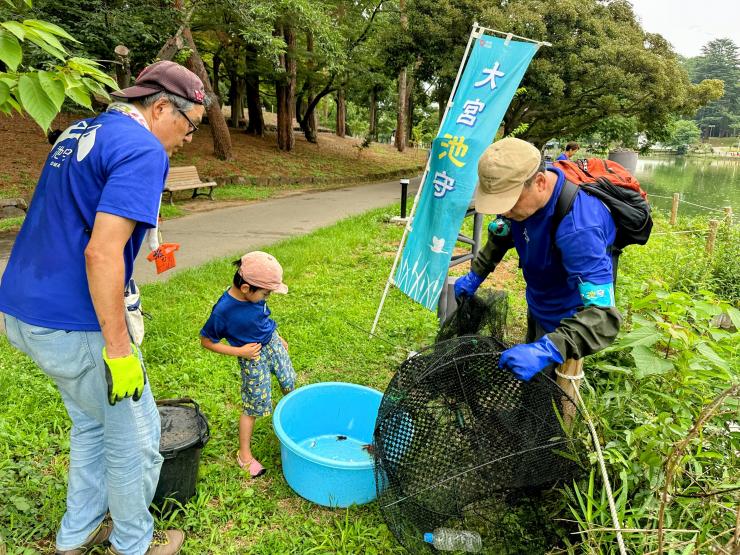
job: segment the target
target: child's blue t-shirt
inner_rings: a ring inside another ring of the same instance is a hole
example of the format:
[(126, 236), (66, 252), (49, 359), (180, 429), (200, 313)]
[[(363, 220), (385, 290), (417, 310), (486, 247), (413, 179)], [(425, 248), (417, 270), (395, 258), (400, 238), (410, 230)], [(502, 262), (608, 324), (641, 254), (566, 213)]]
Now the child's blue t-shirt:
[(225, 338), (231, 346), (240, 347), (248, 343), (260, 343), (265, 346), (270, 340), (277, 326), (276, 322), (269, 317), (271, 313), (265, 300), (257, 302), (241, 301), (231, 296), (227, 289), (213, 307), (209, 318), (200, 331), (200, 335), (216, 343)]
[(125, 265), (124, 284), (128, 281), (133, 271), (134, 261), (148, 228), (156, 226), (161, 195), (169, 168), (169, 161), (164, 147), (152, 133), (132, 118), (117, 112), (105, 112), (97, 117), (77, 122), (63, 132), (48, 155), (26, 217), (15, 243), (0, 285), (0, 310), (30, 324), (56, 329), (99, 332), (100, 328), (89, 291), (84, 254), (98, 211), (136, 221), (135, 228), (122, 253)]

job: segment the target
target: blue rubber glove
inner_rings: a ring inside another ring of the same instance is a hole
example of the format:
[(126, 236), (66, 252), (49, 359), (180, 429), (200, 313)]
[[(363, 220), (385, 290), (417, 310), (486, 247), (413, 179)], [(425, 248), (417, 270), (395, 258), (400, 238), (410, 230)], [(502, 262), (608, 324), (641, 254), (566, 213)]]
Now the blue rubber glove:
[(454, 289), (455, 297), (458, 299), (464, 296), (468, 296), (472, 297), (474, 295), (478, 288), (484, 280), (484, 278), (478, 275), (475, 272), (471, 271), (467, 274), (457, 279), (454, 284)]
[(517, 378), (524, 381), (529, 381), (538, 373), (553, 363), (562, 364), (564, 361), (563, 357), (553, 342), (546, 335), (532, 343), (517, 345), (503, 352), (500, 357), (499, 364), (499, 368), (511, 370)]

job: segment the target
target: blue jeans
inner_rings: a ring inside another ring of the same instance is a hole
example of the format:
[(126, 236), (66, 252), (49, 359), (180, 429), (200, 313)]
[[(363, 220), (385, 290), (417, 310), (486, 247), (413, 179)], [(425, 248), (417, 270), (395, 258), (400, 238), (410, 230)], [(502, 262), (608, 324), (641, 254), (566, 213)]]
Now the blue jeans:
[(110, 541), (118, 552), (128, 555), (143, 554), (148, 549), (153, 533), (153, 519), (148, 510), (156, 488), (163, 459), (159, 453), (160, 419), (148, 382), (140, 401), (134, 402), (129, 398), (109, 406), (102, 353), (104, 342), (101, 333), (57, 330), (27, 324), (6, 314), (5, 323), (7, 336), (12, 345), (32, 358), (41, 369), (55, 382), (72, 422), (66, 511), (56, 538), (57, 550), (69, 550), (79, 547), (110, 511), (114, 526)]

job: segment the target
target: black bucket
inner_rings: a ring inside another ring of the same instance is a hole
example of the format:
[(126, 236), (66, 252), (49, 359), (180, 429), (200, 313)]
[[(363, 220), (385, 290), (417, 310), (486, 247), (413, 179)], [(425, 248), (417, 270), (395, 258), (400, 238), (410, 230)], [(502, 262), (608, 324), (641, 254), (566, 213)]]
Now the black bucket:
[(164, 459), (153, 503), (161, 508), (166, 498), (172, 498), (184, 504), (195, 495), (195, 487), (197, 479), (201, 450), (209, 440), (210, 432), (207, 419), (201, 412), (197, 403), (189, 398), (156, 400), (161, 421), (160, 452)]

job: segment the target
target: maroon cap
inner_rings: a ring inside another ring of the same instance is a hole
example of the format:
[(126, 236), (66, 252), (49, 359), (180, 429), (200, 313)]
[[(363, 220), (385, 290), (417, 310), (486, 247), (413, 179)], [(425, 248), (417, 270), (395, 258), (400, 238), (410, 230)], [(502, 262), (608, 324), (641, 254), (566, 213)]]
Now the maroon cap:
[(114, 98), (133, 100), (154, 94), (163, 91), (177, 95), (197, 104), (203, 104), (205, 97), (205, 93), (203, 84), (198, 76), (186, 68), (174, 62), (168, 61), (159, 61), (143, 69), (138, 76), (133, 87), (110, 93)]

